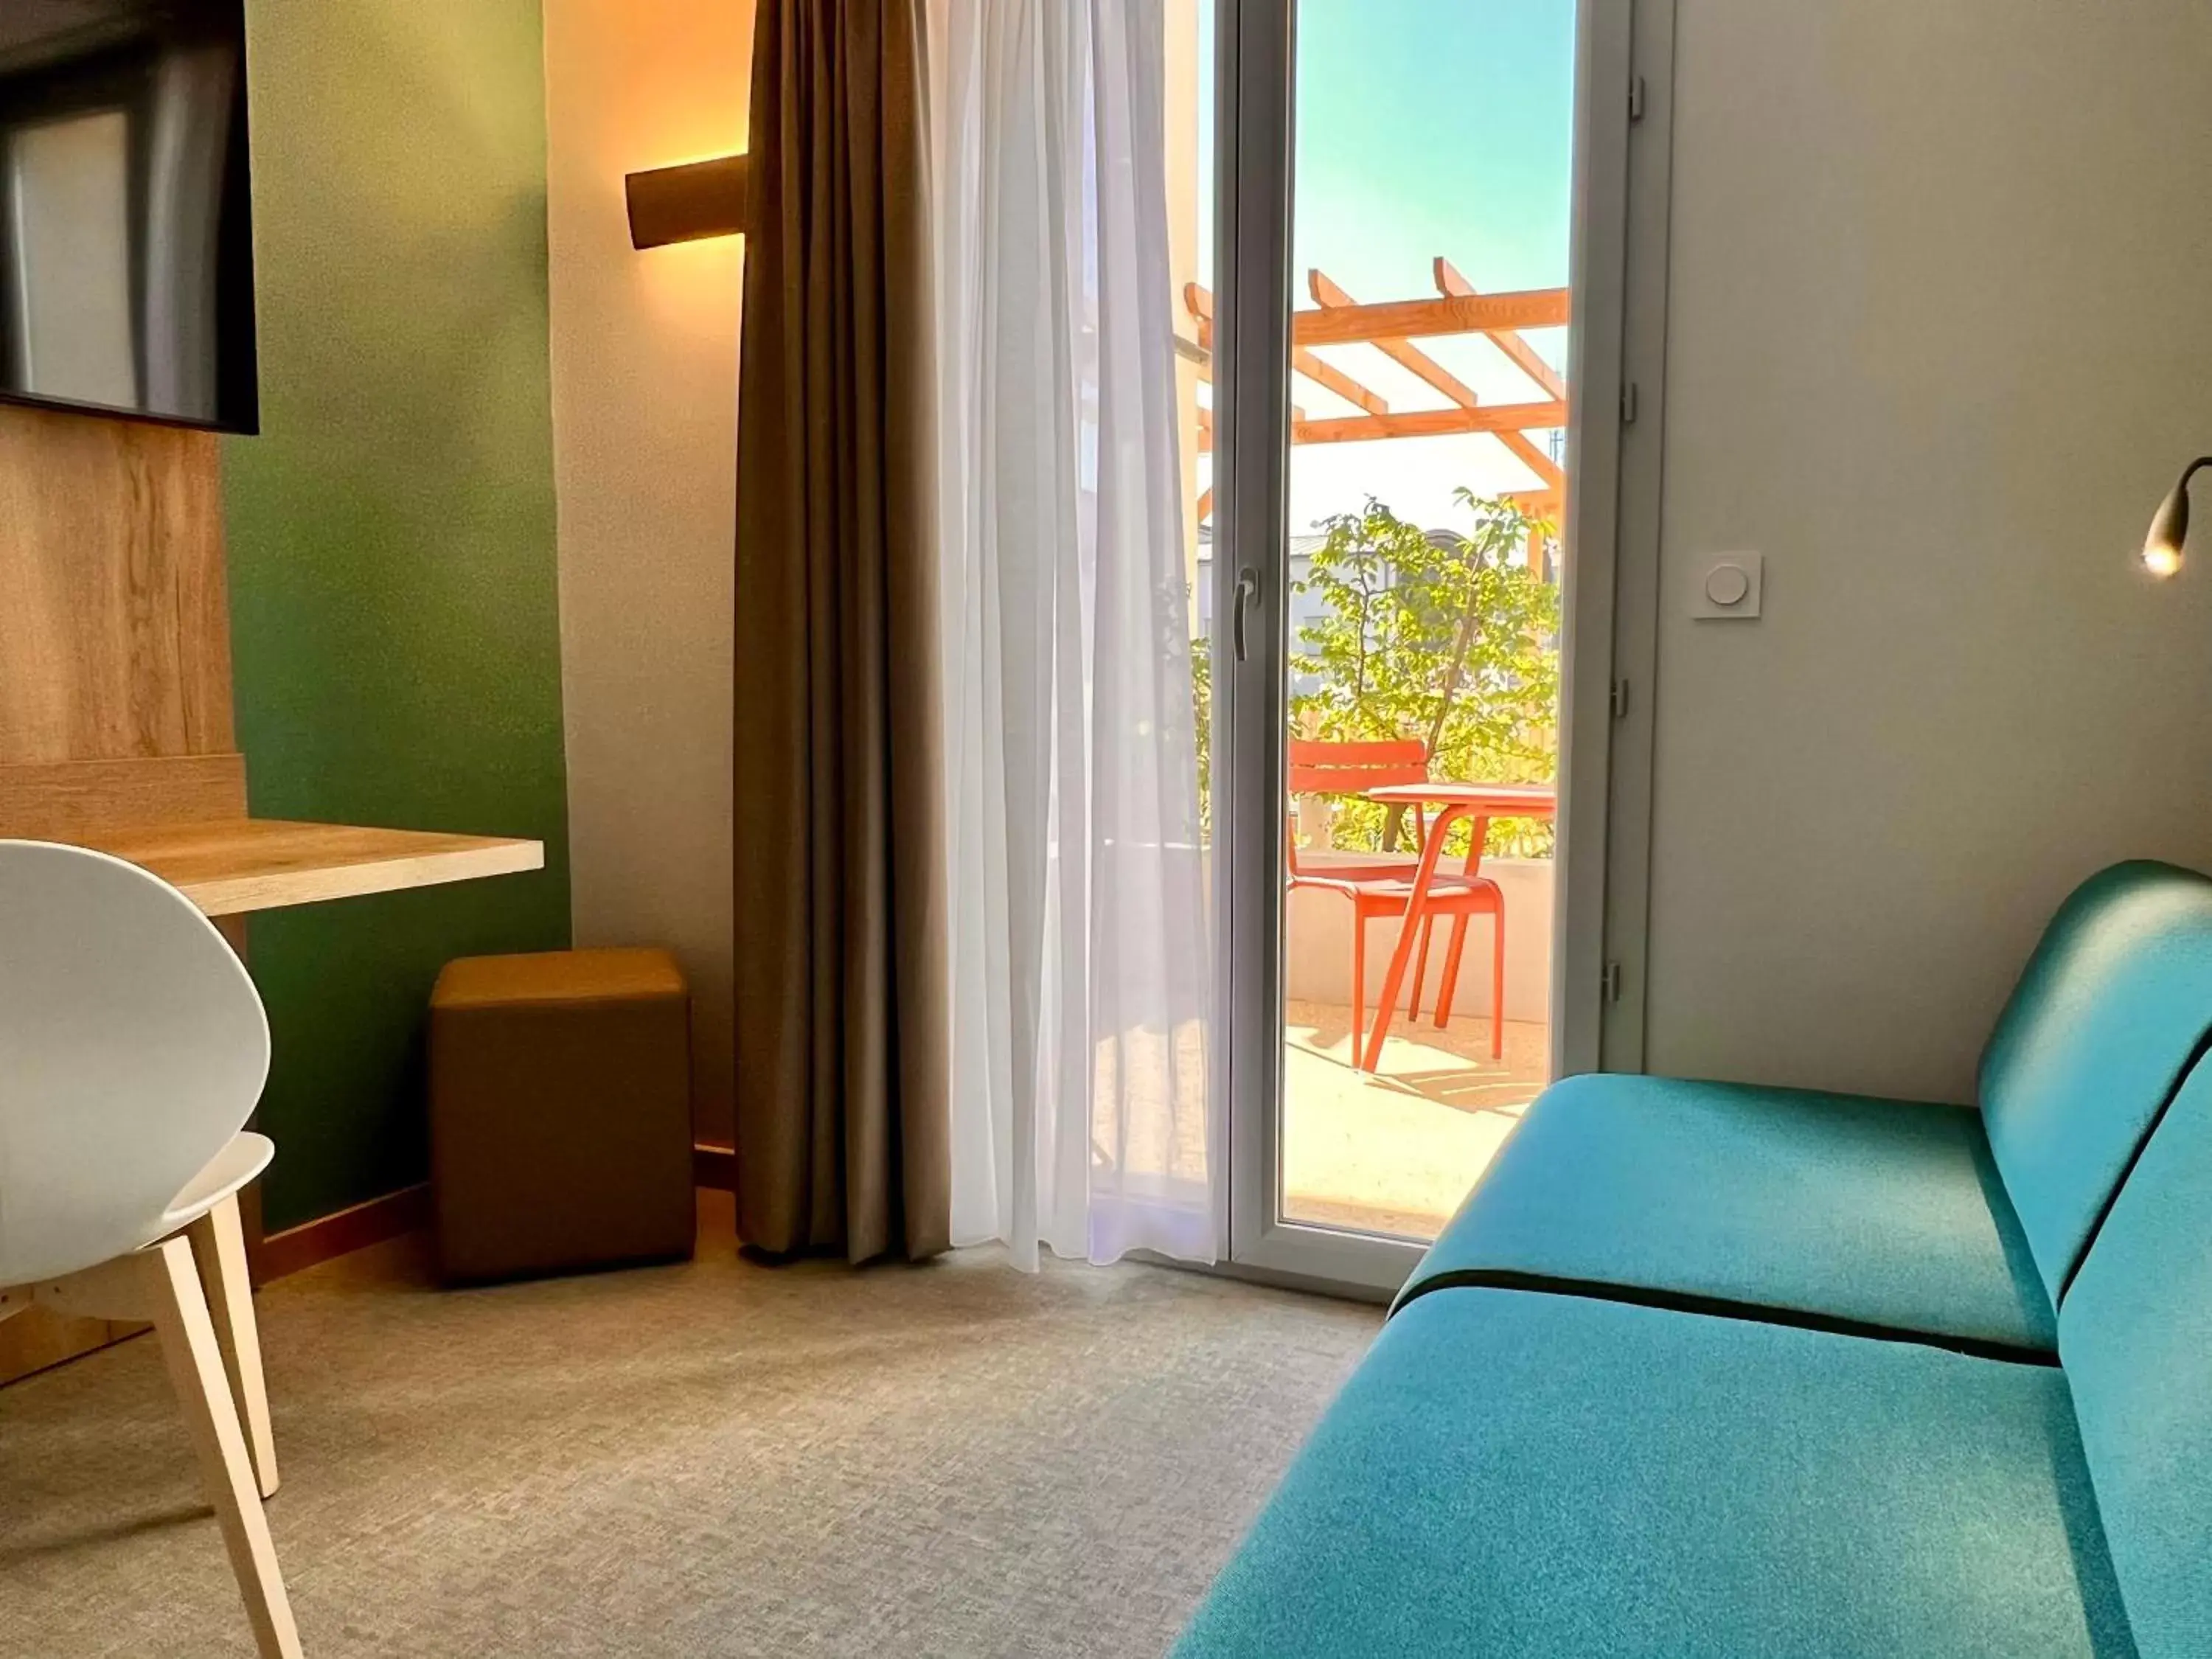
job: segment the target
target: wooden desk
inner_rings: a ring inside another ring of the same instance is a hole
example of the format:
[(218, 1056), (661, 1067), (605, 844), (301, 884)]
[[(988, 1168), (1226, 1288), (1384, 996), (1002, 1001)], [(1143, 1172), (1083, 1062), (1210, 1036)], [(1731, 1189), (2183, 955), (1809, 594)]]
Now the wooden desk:
[(113, 829), (67, 838), (139, 865), (177, 887), (207, 915), (220, 916), (538, 870), (544, 866), (544, 846), (538, 841), (245, 818)]
[[(173, 884), (211, 918), (240, 918), (250, 912), (538, 870), (544, 863), (544, 844), (536, 841), (236, 817), (62, 833), (51, 828), (35, 836), (94, 848), (142, 866)], [(0, 1384), (103, 1346), (140, 1328), (99, 1321), (64, 1319), (38, 1309), (0, 1327)], [(261, 1240), (258, 1206), (251, 1194), (246, 1200), (249, 1242), (258, 1251)], [(227, 924), (224, 930), (241, 949), (244, 935)]]
[[(243, 951), (247, 913), (536, 870), (545, 863), (543, 843), (527, 840), (250, 818), (245, 813), (245, 769), (236, 753), (7, 762), (0, 744), (0, 836), (91, 847), (141, 866), (179, 887)], [(103, 1346), (136, 1328), (65, 1318), (40, 1308), (0, 1324), (0, 1383)], [(264, 1264), (256, 1194), (245, 1196), (249, 1248)], [(0, 653), (0, 690), (14, 660)]]
[[(0, 418), (0, 836), (94, 847), (141, 865), (177, 885), (240, 945), (248, 912), (543, 868), (544, 851), (538, 842), (253, 819), (234, 728), (220, 446), (214, 434), (75, 413), (1, 406)], [(0, 1324), (0, 1381), (101, 1344), (118, 1333), (99, 1321), (67, 1322), (41, 1309)]]

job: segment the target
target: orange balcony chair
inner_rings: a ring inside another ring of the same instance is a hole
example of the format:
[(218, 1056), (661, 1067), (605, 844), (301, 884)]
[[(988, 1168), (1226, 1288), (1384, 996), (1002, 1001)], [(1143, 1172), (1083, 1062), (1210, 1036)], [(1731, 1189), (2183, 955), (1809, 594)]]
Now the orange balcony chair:
[[(1437, 993), (1434, 1023), (1439, 1030), (1447, 1025), (1472, 915), (1492, 917), (1492, 1058), (1502, 1058), (1505, 922), (1503, 893), (1495, 882), (1478, 873), (1483, 848), (1478, 838), (1460, 872), (1436, 871), (1425, 910), (1407, 1003), (1407, 1018), (1417, 1018), (1435, 920), (1438, 915), (1451, 915), (1453, 925)], [(1354, 915), (1350, 1008), (1354, 1065), (1361, 1066), (1366, 926), (1372, 919), (1405, 916), (1410, 906), (1418, 857), (1386, 854), (1308, 867), (1302, 863), (1294, 828), (1286, 823), (1289, 886), (1338, 892), (1352, 902)], [(1427, 781), (1429, 757), (1420, 739), (1350, 742), (1291, 738), (1287, 749), (1288, 789), (1292, 795), (1360, 795), (1373, 788)], [(1416, 847), (1426, 834), (1425, 817), (1418, 807), (1413, 813)], [(1388, 1024), (1389, 1010), (1377, 1010), (1377, 1019)]]

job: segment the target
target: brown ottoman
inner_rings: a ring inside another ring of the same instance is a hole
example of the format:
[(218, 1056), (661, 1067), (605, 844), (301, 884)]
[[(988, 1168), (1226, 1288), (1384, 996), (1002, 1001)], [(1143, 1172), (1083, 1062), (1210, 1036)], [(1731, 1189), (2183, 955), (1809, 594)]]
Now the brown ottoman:
[(660, 950), (593, 950), (457, 959), (442, 970), (430, 1000), (429, 1086), (434, 1200), (442, 1272), (450, 1281), (475, 1281), (689, 1256), (695, 1240), (687, 987), (673, 958)]

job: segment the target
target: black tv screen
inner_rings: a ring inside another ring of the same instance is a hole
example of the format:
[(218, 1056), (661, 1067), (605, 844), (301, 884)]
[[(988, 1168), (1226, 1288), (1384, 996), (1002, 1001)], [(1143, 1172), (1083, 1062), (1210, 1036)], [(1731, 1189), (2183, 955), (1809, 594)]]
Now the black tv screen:
[(0, 0), (0, 398), (248, 433), (258, 427), (242, 0)]

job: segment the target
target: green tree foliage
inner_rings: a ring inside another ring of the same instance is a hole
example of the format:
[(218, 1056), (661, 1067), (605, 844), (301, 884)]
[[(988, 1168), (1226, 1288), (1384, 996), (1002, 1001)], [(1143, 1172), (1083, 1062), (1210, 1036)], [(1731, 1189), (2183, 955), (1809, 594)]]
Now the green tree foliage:
[[(1318, 683), (1291, 701), (1294, 731), (1335, 741), (1419, 738), (1428, 744), (1432, 777), (1491, 781), (1552, 781), (1557, 767), (1559, 590), (1522, 562), (1529, 534), (1541, 526), (1508, 501), (1479, 498), (1462, 488), (1456, 495), (1474, 520), (1468, 533), (1431, 536), (1370, 496), (1364, 511), (1322, 520), (1322, 541), (1299, 588), (1326, 601), (1321, 617), (1300, 629), (1291, 670), (1297, 678)], [(1333, 833), (1338, 847), (1376, 848), (1385, 840), (1385, 811), (1371, 801), (1340, 800)], [(1486, 850), (1504, 855), (1547, 856), (1553, 845), (1550, 825), (1522, 819), (1493, 822)]]
[(1199, 784), (1200, 843), (1207, 847), (1212, 845), (1212, 679), (1210, 639), (1201, 635), (1192, 640), (1189, 647), (1192, 667), (1195, 726), (1194, 733)]

